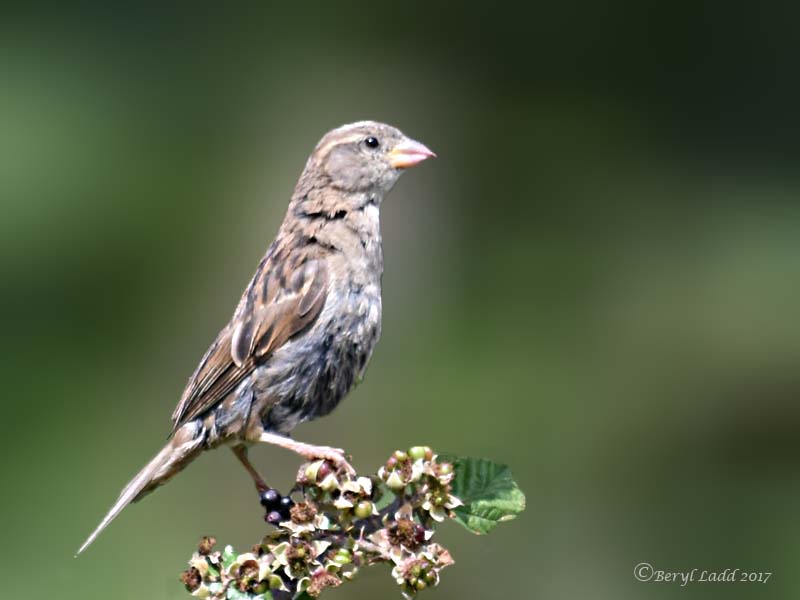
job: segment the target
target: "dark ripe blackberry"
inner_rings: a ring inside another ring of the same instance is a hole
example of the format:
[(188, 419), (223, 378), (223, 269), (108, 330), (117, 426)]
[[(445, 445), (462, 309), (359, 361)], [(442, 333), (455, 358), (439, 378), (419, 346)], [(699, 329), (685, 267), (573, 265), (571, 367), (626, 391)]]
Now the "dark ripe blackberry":
[(269, 512), (265, 515), (264, 520), (268, 523), (275, 525), (279, 524), (279, 523), (285, 519), (281, 513), (274, 510)]
[(261, 495), (260, 501), (262, 505), (268, 508), (273, 508), (277, 507), (279, 502), (281, 498), (281, 494), (276, 490), (271, 488), (264, 491)]
[(290, 509), (294, 506), (294, 501), (288, 496), (286, 496), (279, 499), (279, 511), (288, 517)]
[(425, 540), (425, 529), (420, 525), (415, 525), (414, 536), (415, 540), (418, 544), (422, 544)]

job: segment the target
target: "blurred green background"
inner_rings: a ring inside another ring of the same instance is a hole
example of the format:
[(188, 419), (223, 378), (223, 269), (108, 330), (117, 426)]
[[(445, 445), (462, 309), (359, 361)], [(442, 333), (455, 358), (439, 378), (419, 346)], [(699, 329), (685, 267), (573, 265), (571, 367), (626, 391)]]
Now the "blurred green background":
[[(244, 549), (266, 530), (248, 478), (226, 449), (206, 454), (166, 487), (129, 509), (76, 561), (72, 555), (130, 478), (164, 443), (172, 409), (203, 351), (226, 320), (275, 232), (305, 158), (325, 130), (370, 117), (395, 124), (440, 154), (403, 178), (382, 208), (385, 254), (383, 337), (365, 381), (332, 416), (297, 429), (300, 440), (348, 447), (359, 470), (375, 470), (395, 448), (424, 443), (445, 451), (508, 462), (528, 497), (528, 512), (483, 540), (451, 526), (440, 533), (458, 561), (429, 598), (786, 598), (800, 595), (800, 402), (800, 203), (797, 12), (790, 3), (612, 2), (569, 1), (534, 5), (395, 3), (205, 6), (5, 9), (0, 24), (0, 271), (3, 359), (2, 561), (4, 597), (188, 599), (177, 578), (200, 535), (210, 534)], [(632, 570), (642, 560), (669, 571), (737, 569), (774, 572), (768, 584), (640, 584)], [(376, 567), (326, 598), (400, 598), (388, 572)], [(263, 447), (251, 454), (275, 486), (286, 488), (299, 461), (281, 450)]]

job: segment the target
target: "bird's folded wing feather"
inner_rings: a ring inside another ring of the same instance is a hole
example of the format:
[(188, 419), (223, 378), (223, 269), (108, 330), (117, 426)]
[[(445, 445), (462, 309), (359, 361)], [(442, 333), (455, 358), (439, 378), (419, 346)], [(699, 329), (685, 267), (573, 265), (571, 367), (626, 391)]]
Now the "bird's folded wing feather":
[(173, 414), (173, 431), (213, 407), (230, 393), (261, 363), (293, 336), (302, 331), (316, 320), (325, 303), (328, 285), (328, 272), (325, 261), (297, 253), (281, 258), (279, 253), (270, 252), (261, 263), (253, 279), (243, 295), (232, 320), (221, 332), (206, 353), (191, 378)]

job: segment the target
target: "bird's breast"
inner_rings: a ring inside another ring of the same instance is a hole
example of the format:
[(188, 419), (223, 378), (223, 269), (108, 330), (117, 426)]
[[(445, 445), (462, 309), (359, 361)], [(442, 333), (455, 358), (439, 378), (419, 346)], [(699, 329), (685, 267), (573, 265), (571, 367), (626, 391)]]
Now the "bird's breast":
[(330, 413), (363, 375), (380, 335), (381, 327), (381, 298), (379, 281), (357, 282), (343, 278), (335, 278), (331, 283), (324, 307), (317, 320), (309, 329), (293, 338), (273, 354), (271, 358), (254, 372), (253, 387), (256, 398), (267, 400), (255, 404), (261, 407), (261, 420), (266, 429), (286, 434), (298, 424)]

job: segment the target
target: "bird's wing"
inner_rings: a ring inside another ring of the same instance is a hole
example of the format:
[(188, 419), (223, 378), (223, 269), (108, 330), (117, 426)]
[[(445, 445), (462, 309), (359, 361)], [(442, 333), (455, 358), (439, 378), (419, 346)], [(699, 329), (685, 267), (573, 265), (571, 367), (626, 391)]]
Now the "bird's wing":
[(326, 301), (329, 276), (325, 261), (296, 252), (282, 258), (278, 252), (270, 251), (262, 261), (253, 279), (245, 291), (232, 320), (221, 332), (206, 353), (192, 376), (173, 414), (173, 431), (188, 421), (208, 410), (224, 398), (261, 363), (293, 336), (302, 331), (316, 320)]

